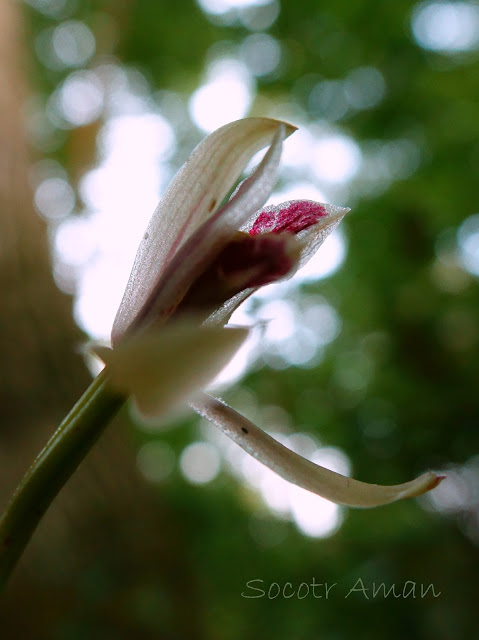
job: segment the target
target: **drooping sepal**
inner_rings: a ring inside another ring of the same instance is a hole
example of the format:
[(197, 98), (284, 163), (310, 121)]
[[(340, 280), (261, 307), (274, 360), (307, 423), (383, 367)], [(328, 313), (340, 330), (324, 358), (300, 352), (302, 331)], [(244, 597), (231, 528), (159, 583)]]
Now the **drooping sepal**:
[(406, 498), (416, 497), (436, 487), (443, 478), (432, 472), (426, 473), (412, 481), (397, 485), (387, 486), (365, 483), (341, 475), (316, 464), (291, 451), (226, 404), (206, 394), (202, 393), (189, 404), (193, 410), (216, 426), (248, 453), (287, 481), (339, 504), (355, 507), (375, 507)]

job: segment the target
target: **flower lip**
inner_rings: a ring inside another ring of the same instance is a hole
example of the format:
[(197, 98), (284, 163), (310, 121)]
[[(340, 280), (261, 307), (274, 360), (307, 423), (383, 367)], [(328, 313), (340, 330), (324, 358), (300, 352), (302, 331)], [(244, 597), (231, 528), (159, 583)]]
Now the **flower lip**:
[(328, 213), (325, 207), (321, 204), (313, 201), (305, 200), (299, 200), (286, 202), (278, 206), (267, 207), (261, 211), (249, 230), (249, 234), (254, 236), (268, 232), (274, 234), (285, 232), (296, 234), (313, 226), (318, 222), (320, 218), (327, 217)]
[[(236, 273), (243, 282), (241, 288), (262, 286), (287, 275), (294, 265), (295, 260), (299, 255), (299, 250), (295, 251), (298, 242), (294, 242), (293, 247), (289, 241), (293, 239), (288, 234), (275, 235), (269, 234), (262, 234), (257, 236), (243, 235), (227, 245), (219, 257), (219, 267), (223, 278), (234, 278)], [(245, 278), (240, 276), (249, 271), (251, 275)]]
[(289, 233), (275, 234), (268, 233), (254, 236), (239, 231), (203, 273), (195, 281), (176, 310), (175, 314), (210, 312), (243, 290), (263, 286), (286, 276), (295, 269), (302, 248), (295, 236)]

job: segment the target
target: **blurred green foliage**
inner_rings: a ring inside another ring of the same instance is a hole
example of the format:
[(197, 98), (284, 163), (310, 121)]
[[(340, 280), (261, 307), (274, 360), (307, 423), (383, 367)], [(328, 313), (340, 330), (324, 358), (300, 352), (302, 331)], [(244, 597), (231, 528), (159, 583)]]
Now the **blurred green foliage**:
[[(185, 637), (172, 610), (172, 590), (183, 595), (184, 616), (192, 621), (194, 637), (229, 640), (247, 637), (337, 640), (374, 638), (444, 640), (475, 637), (478, 632), (476, 577), (479, 567), (478, 447), (478, 372), (479, 304), (477, 279), (461, 266), (456, 234), (465, 219), (478, 212), (479, 144), (479, 62), (477, 50), (452, 54), (429, 51), (416, 44), (409, 24), (416, 2), (282, 0), (279, 15), (267, 31), (282, 44), (282, 63), (275, 73), (257, 78), (258, 90), (252, 113), (265, 116), (263, 105), (286, 105), (314, 125), (325, 118), (311, 101), (311, 90), (322, 81), (341, 81), (357, 67), (375, 67), (385, 79), (385, 97), (371, 109), (349, 110), (335, 121), (333, 104), (328, 117), (364, 149), (399, 139), (411, 140), (420, 150), (420, 161), (398, 179), (371, 190), (360, 174), (338, 195), (354, 208), (346, 223), (348, 255), (340, 270), (329, 278), (303, 287), (304, 293), (324, 296), (341, 315), (342, 333), (327, 347), (324, 359), (315, 368), (258, 369), (241, 382), (265, 406), (280, 406), (289, 413), (293, 424), (315, 436), (322, 444), (339, 447), (352, 459), (354, 476), (370, 482), (393, 483), (404, 481), (427, 468), (451, 468), (458, 499), (443, 510), (426, 498), (370, 511), (348, 511), (340, 530), (325, 539), (306, 538), (289, 522), (275, 517), (250, 490), (224, 472), (203, 488), (188, 485), (177, 470), (157, 490), (173, 515), (182, 543), (181, 567), (188, 566), (187, 576), (174, 585), (151, 557), (152, 571), (129, 584), (128, 568), (135, 560), (94, 558), (78, 591), (78, 605), (55, 630), (51, 638)], [(210, 17), (192, 0), (122, 0), (64, 1), (64, 9), (50, 16), (30, 6), (27, 13), (32, 44), (41, 30), (71, 18), (84, 21), (95, 33), (98, 51), (88, 66), (116, 57), (120, 64), (142, 71), (152, 91), (175, 91), (186, 97), (200, 84), (210, 48), (223, 40), (238, 46), (250, 32), (239, 19)], [(309, 583), (339, 583), (328, 599), (243, 598), (247, 580), (262, 579), (266, 588), (272, 583)], [(360, 592), (344, 597), (359, 577), (369, 586), (383, 582), (401, 590), (406, 581), (433, 585), (440, 596), (366, 599)], [(39, 63), (31, 46), (31, 87), (46, 99), (71, 69), (52, 70)], [(48, 155), (60, 160), (76, 176), (70, 141), (84, 129), (62, 130)], [(186, 424), (158, 436), (179, 454), (188, 442), (198, 438), (197, 424)], [(338, 369), (358, 367), (366, 358), (373, 372), (364, 385), (347, 385)], [(176, 133), (187, 150), (201, 137), (189, 121)], [(124, 591), (124, 607), (105, 616), (109, 600)], [(111, 563), (121, 567), (114, 581), (111, 577)], [(138, 444), (150, 438), (137, 433)], [(468, 482), (461, 465), (469, 465)]]

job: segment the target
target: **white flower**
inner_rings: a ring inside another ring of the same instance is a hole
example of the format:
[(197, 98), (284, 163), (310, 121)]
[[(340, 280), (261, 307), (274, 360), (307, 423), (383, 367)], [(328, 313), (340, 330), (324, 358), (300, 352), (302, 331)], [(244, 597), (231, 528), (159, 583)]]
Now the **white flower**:
[[(284, 138), (295, 130), (291, 125), (266, 118), (247, 118), (220, 128), (200, 143), (177, 174), (155, 211), (138, 250), (133, 269), (113, 325), (112, 336), (113, 350), (96, 346), (96, 351), (106, 363), (111, 386), (132, 396), (143, 419), (156, 421), (179, 404), (189, 401), (195, 411), (212, 422), (250, 454), (287, 480), (333, 501), (347, 505), (369, 507), (420, 494), (436, 486), (441, 478), (429, 472), (409, 483), (387, 487), (361, 483), (318, 466), (289, 450), (223, 403), (199, 391), (220, 371), (249, 332), (246, 328), (224, 327), (235, 308), (258, 287), (293, 274), (317, 249), (349, 209), (304, 200), (288, 202), (261, 210), (276, 181)], [(268, 149), (262, 161), (248, 179), (242, 182), (226, 203), (221, 205), (252, 156), (267, 144)]]

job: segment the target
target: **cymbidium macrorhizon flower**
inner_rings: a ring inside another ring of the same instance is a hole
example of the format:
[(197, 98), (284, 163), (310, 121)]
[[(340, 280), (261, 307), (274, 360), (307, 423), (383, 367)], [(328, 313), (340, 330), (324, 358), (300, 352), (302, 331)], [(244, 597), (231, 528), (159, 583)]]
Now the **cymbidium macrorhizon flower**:
[[(295, 130), (291, 125), (267, 118), (249, 118), (221, 127), (200, 143), (177, 174), (157, 207), (139, 247), (131, 275), (113, 325), (112, 336), (113, 350), (98, 347), (96, 351), (106, 363), (112, 386), (132, 396), (140, 415), (147, 421), (156, 421), (181, 402), (189, 401), (191, 408), (214, 424), (250, 454), (287, 480), (319, 495), (344, 505), (370, 507), (421, 494), (437, 485), (441, 478), (431, 471), (408, 483), (392, 486), (371, 485), (345, 477), (314, 464), (286, 448), (224, 403), (200, 391), (221, 369), (248, 334), (248, 328), (224, 327), (237, 306), (259, 287), (292, 275), (317, 249), (349, 209), (303, 200), (262, 208), (276, 182), (283, 140)], [(252, 156), (266, 145), (268, 149), (259, 166), (239, 186), (226, 203), (222, 204)]]

